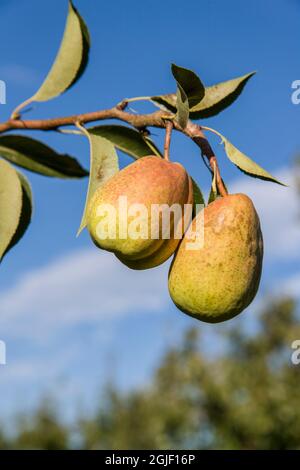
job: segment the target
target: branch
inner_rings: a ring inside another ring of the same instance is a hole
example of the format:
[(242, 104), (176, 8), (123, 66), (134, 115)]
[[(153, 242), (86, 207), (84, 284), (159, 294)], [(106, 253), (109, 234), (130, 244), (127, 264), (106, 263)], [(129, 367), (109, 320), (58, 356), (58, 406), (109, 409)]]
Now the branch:
[[(12, 119), (0, 124), (0, 134), (17, 129), (24, 130), (41, 130), (46, 131), (57, 130), (61, 127), (75, 125), (79, 122), (82, 124), (109, 119), (116, 119), (127, 123), (139, 130), (143, 130), (148, 127), (165, 128), (174, 116), (172, 113), (160, 110), (149, 114), (132, 114), (125, 111), (128, 100), (124, 100), (116, 106), (110, 109), (102, 110), (88, 113), (48, 119), (24, 120), (20, 118)], [(223, 196), (227, 195), (219, 170), (216, 157), (210, 145), (203, 132), (201, 126), (189, 121), (185, 129), (182, 129), (176, 121), (173, 121), (173, 125), (176, 130), (182, 132), (194, 141), (200, 148), (202, 153), (208, 160), (211, 170), (213, 171), (215, 163), (217, 171), (217, 184), (220, 194)]]
[(166, 116), (166, 112), (158, 111), (151, 114), (142, 115), (137, 115), (125, 112), (120, 105), (110, 109), (87, 113), (49, 119), (33, 120), (11, 119), (4, 123), (0, 124), (0, 134), (8, 131), (17, 129), (26, 130), (42, 130), (47, 131), (52, 130), (56, 130), (61, 127), (72, 125), (76, 125), (76, 121), (83, 124), (98, 121), (109, 119), (117, 119), (126, 122), (139, 129), (149, 126), (160, 127), (166, 127), (162, 116)]

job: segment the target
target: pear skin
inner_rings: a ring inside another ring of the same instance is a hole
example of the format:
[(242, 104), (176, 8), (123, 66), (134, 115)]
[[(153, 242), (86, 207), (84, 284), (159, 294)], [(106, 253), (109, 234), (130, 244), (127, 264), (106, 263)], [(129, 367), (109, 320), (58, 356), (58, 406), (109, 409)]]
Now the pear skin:
[[(145, 269), (149, 269), (159, 265), (163, 263), (173, 255), (175, 251), (181, 240), (177, 238), (171, 238), (163, 241), (162, 245), (155, 252), (148, 256), (143, 258), (134, 260), (130, 259), (117, 255), (118, 259), (132, 269), (139, 270)], [(191, 178), (189, 178), (189, 197), (187, 203), (191, 205), (192, 209), (193, 199), (193, 186)], [(189, 221), (191, 221), (191, 216), (186, 215), (189, 217)], [(187, 227), (189, 223), (187, 220)], [(183, 224), (183, 218), (182, 221)]]
[[(146, 269), (159, 265), (172, 255), (180, 242), (180, 238), (176, 239), (171, 235), (174, 227), (170, 227), (170, 239), (163, 239), (161, 226), (155, 239), (151, 235), (151, 229), (154, 223), (151, 216), (151, 209), (153, 204), (161, 205), (165, 204), (170, 207), (174, 204), (180, 205), (183, 211), (183, 206), (192, 200), (192, 185), (191, 180), (183, 166), (178, 163), (170, 162), (155, 156), (150, 156), (141, 158), (125, 168), (112, 177), (101, 187), (96, 191), (89, 205), (88, 220), (88, 229), (93, 240), (98, 247), (113, 252), (125, 264), (134, 269)], [(135, 215), (128, 212), (128, 230), (120, 236), (121, 219), (127, 211), (126, 207), (120, 206), (120, 197), (126, 197), (127, 207), (138, 207)], [(113, 216), (116, 221), (116, 231), (107, 237), (98, 227), (107, 227), (111, 220)], [(116, 209), (114, 215), (99, 215), (99, 207), (106, 204)], [(137, 234), (137, 238), (131, 238), (129, 228), (135, 226), (136, 215), (138, 213)], [(138, 230), (140, 226), (147, 227), (147, 231), (139, 236)], [(142, 205), (146, 211), (139, 211), (139, 206), (132, 205)]]
[(230, 319), (242, 312), (252, 301), (257, 292), (261, 276), (263, 255), (263, 242), (259, 219), (251, 199), (243, 194), (235, 194), (220, 198), (208, 205), (192, 222), (191, 229), (195, 231), (197, 217), (204, 217), (204, 241), (201, 248), (195, 250), (187, 249), (188, 239), (187, 233), (184, 237), (174, 257), (169, 273), (169, 291), (172, 299), (178, 308), (189, 315), (206, 322), (215, 323)]

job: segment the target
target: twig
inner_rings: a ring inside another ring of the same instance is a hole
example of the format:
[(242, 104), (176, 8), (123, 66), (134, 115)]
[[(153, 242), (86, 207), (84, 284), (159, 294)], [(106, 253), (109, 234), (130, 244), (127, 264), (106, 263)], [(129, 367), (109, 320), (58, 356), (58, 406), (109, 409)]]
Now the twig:
[(114, 107), (110, 109), (63, 117), (60, 117), (48, 119), (26, 120), (20, 119), (10, 119), (6, 122), (0, 124), (0, 134), (8, 131), (17, 129), (26, 130), (42, 130), (46, 131), (51, 130), (56, 130), (60, 127), (75, 125), (76, 122), (87, 123), (109, 119), (117, 119), (126, 122), (139, 129), (149, 126), (165, 128), (165, 124), (163, 118), (167, 113), (163, 111), (159, 111), (149, 114), (134, 115), (124, 111), (118, 107)]
[(220, 195), (224, 197), (228, 195), (227, 189), (226, 188), (221, 177), (219, 168), (216, 157), (215, 156), (210, 159), (211, 165), (215, 165), (216, 184)]
[(166, 129), (164, 147), (164, 159), (168, 161), (170, 160), (170, 147), (171, 137), (173, 126), (173, 122), (172, 120), (168, 120), (166, 123)]
[(224, 185), (223, 181), (221, 177), (217, 159), (210, 145), (203, 132), (202, 127), (196, 124), (189, 122), (184, 132), (187, 135), (201, 148), (203, 154), (207, 157), (212, 173), (216, 172), (216, 182), (219, 193), (222, 197), (227, 196), (228, 193)]
[[(0, 134), (14, 130), (32, 130), (55, 131), (60, 130), (61, 127), (71, 126), (75, 126), (77, 122), (83, 124), (110, 119), (116, 119), (127, 123), (139, 130), (142, 130), (148, 127), (166, 128), (169, 124), (174, 115), (166, 111), (159, 110), (155, 112), (147, 114), (132, 114), (124, 110), (130, 100), (124, 100), (116, 106), (110, 109), (102, 110), (75, 115), (47, 119), (25, 120), (18, 118), (11, 118), (7, 121), (0, 124)], [(207, 139), (204, 134), (201, 126), (189, 121), (185, 129), (182, 129), (176, 121), (172, 121), (174, 129), (183, 133), (194, 141), (200, 148), (202, 153), (208, 160), (210, 167), (213, 170), (214, 161), (216, 163), (217, 179), (217, 184), (219, 192), (222, 196), (226, 196), (227, 192), (222, 181), (216, 157)]]

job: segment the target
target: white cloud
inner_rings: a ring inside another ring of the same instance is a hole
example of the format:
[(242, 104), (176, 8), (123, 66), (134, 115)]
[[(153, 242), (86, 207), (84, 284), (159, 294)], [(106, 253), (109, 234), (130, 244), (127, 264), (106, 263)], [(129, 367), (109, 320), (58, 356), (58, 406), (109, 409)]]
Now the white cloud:
[[(112, 254), (93, 248), (72, 253), (41, 268), (25, 273), (10, 289), (0, 292), (0, 331), (6, 334), (23, 335), (37, 339), (39, 335), (44, 338), (65, 328), (86, 324), (101, 327), (103, 320), (122, 315), (129, 315), (135, 312), (157, 312), (163, 310), (170, 302), (167, 290), (167, 277), (168, 263), (153, 270), (141, 271), (133, 271), (123, 266)], [(291, 186), (286, 188), (268, 182), (242, 177), (230, 184), (230, 192), (244, 192), (253, 199), (261, 219), (265, 243), (266, 263), (275, 263), (279, 268), (282, 261), (288, 262), (300, 257), (300, 224), (297, 219), (300, 207), (291, 171), (284, 168), (275, 174), (281, 180)]]
[(92, 248), (72, 253), (45, 266), (25, 274), (9, 289), (0, 293), (0, 330), (6, 334), (20, 334), (32, 337), (39, 335), (48, 335), (63, 327), (74, 326), (84, 323), (96, 323), (116, 315), (122, 315), (140, 311), (145, 312), (161, 310), (164, 306), (167, 298), (167, 266), (143, 272), (130, 270), (119, 262), (112, 254)]
[(241, 192), (245, 193), (251, 197), (259, 214), (263, 231), (266, 260), (274, 262), (285, 260), (289, 261), (300, 257), (300, 198), (295, 185), (294, 176), (292, 170), (287, 168), (283, 168), (274, 174), (279, 180), (289, 185), (289, 187), (284, 187), (271, 183), (249, 178), (245, 176), (229, 185), (230, 192)]
[[(15, 410), (17, 401), (24, 407), (24, 399), (35, 401), (37, 396), (52, 387), (57, 388), (64, 401), (64, 410), (78, 396), (90, 397), (96, 389), (101, 376), (105, 377), (107, 358), (106, 351), (116, 347), (123, 332), (117, 331), (111, 319), (126, 315), (134, 332), (134, 315), (147, 315), (145, 326), (145, 346), (148, 352), (139, 349), (138, 356), (143, 357), (143, 372), (140, 368), (135, 352), (126, 361), (127, 379), (130, 383), (130, 369), (142, 375), (156, 353), (159, 337), (150, 338), (153, 347), (149, 353), (149, 338), (147, 340), (147, 320), (149, 314), (162, 312), (171, 305), (167, 289), (167, 273), (169, 263), (155, 269), (146, 271), (133, 271), (125, 268), (112, 254), (92, 248), (75, 251), (40, 268), (26, 272), (9, 288), (0, 292), (0, 337), (8, 340), (8, 365), (1, 370), (0, 380), (2, 393), (2, 411)], [(300, 224), (297, 219), (300, 206), (291, 171), (284, 168), (275, 175), (291, 186), (287, 188), (243, 176), (229, 185), (231, 192), (244, 192), (252, 198), (260, 216), (265, 240), (266, 263), (274, 263), (279, 274), (284, 260), (287, 270), (295, 258), (299, 258), (300, 234)], [(300, 271), (280, 284), (280, 291), (300, 297)], [(251, 308), (252, 316), (243, 315), (235, 321), (253, 322), (253, 316), (263, 303), (260, 295)], [(76, 334), (87, 325), (92, 332), (78, 343)], [(61, 386), (56, 379), (62, 375), (70, 381)], [(203, 325), (206, 339), (211, 333), (211, 329)], [(270, 283), (278, 282), (274, 277)], [(216, 326), (215, 331), (222, 326)]]
[(299, 299), (300, 295), (300, 272), (299, 272), (285, 280), (281, 288), (282, 292), (292, 297), (297, 298)]
[[(163, 311), (169, 300), (167, 292), (167, 265), (146, 271), (133, 271), (121, 264), (112, 254), (92, 248), (71, 253), (40, 268), (27, 272), (9, 288), (0, 292), (0, 337), (7, 342), (7, 365), (0, 368), (1, 408), (1, 416), (9, 421), (10, 417), (19, 409), (30, 409), (46, 393), (59, 397), (64, 417), (74, 415), (77, 401), (82, 397), (85, 405), (89, 404), (100, 384), (105, 382), (111, 367), (106, 361), (120, 340), (118, 334), (122, 334), (112, 320), (123, 315), (132, 316), (134, 333), (134, 315), (145, 316)], [(131, 367), (136, 367), (136, 361), (132, 359)], [(148, 331), (145, 325), (145, 338)]]

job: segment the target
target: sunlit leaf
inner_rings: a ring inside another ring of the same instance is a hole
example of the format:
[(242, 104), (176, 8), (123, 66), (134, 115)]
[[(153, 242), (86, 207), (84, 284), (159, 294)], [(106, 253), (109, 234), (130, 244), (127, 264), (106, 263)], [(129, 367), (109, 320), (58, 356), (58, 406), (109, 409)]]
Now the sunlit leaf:
[(219, 83), (215, 85), (205, 88), (205, 96), (201, 102), (190, 110), (190, 115), (191, 119), (201, 119), (213, 116), (219, 113), (232, 104), (236, 100), (243, 90), (247, 82), (256, 72), (252, 72), (245, 75), (234, 79)]
[[(212, 183), (208, 200), (208, 203), (206, 204), (209, 204), (217, 199), (217, 198), (222, 197), (215, 182), (213, 177)], [(222, 178), (222, 182), (225, 189), (227, 190), (227, 188), (225, 184), (223, 179)]]
[(186, 126), (188, 122), (189, 116), (189, 106), (187, 97), (183, 89), (178, 82), (177, 87), (177, 108), (176, 119), (181, 128), (184, 129)]
[(252, 160), (240, 151), (223, 136), (220, 135), (225, 148), (226, 153), (231, 162), (235, 164), (239, 169), (250, 176), (265, 180), (271, 181), (281, 185), (285, 186), (285, 184), (281, 182), (274, 177), (267, 171), (265, 170)]
[[(201, 119), (210, 117), (215, 115), (222, 111), (233, 103), (238, 98), (249, 79), (256, 73), (254, 71), (243, 76), (235, 78), (234, 79), (219, 83), (212, 86), (205, 87), (205, 94), (203, 98), (199, 103), (190, 108), (190, 119)], [(151, 101), (159, 107), (175, 113), (176, 111), (176, 94), (168, 94), (151, 97)]]
[(87, 194), (85, 206), (80, 226), (77, 235), (86, 227), (88, 218), (88, 209), (90, 201), (96, 189), (102, 185), (112, 176), (119, 171), (118, 157), (114, 145), (108, 140), (85, 129), (83, 132), (88, 138), (90, 146), (90, 174)]
[(169, 111), (173, 113), (176, 113), (177, 107), (177, 98), (176, 93), (171, 93), (169, 94), (153, 96), (150, 99), (155, 105), (162, 109)]
[(58, 53), (52, 66), (43, 83), (36, 93), (17, 108), (14, 114), (18, 114), (18, 109), (23, 107), (34, 101), (46, 101), (56, 97), (68, 89), (78, 80), (85, 70), (88, 60), (90, 44), (89, 32), (82, 18), (72, 3), (72, 1), (69, 1), (69, 9), (65, 29)]
[(18, 228), (22, 211), (23, 191), (21, 182), (17, 172), (10, 164), (1, 159), (0, 160), (0, 260), (7, 250)]
[(129, 127), (118, 125), (100, 125), (88, 129), (90, 133), (107, 139), (108, 140), (119, 149), (137, 159), (146, 156), (154, 154), (160, 156), (162, 155), (150, 138), (144, 136), (139, 132)]
[(28, 170), (47, 176), (65, 178), (80, 178), (88, 175), (88, 172), (79, 164), (77, 160), (65, 154), (60, 154), (56, 152), (51, 148), (39, 141), (25, 136), (13, 134), (14, 135), (0, 136), (0, 156), (13, 163)]
[(55, 97), (62, 93), (66, 90), (78, 80), (84, 71), (87, 64), (90, 42), (88, 30), (83, 20), (70, 0), (69, 5), (69, 10), (65, 29), (62, 41), (58, 53), (51, 69), (42, 85), (32, 98), (33, 101), (45, 101)]
[(221, 138), (221, 143), (224, 144), (226, 154), (230, 161), (236, 165), (241, 171), (253, 177), (274, 182), (284, 186), (287, 186), (278, 180), (239, 150), (220, 133), (214, 129), (202, 125), (202, 129), (210, 131), (217, 135)]

